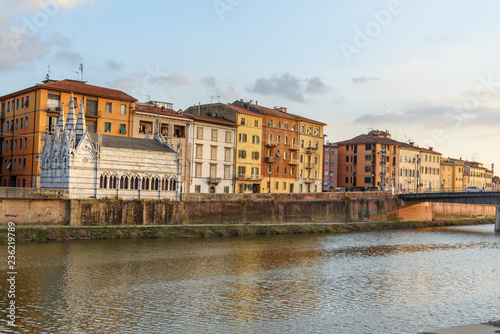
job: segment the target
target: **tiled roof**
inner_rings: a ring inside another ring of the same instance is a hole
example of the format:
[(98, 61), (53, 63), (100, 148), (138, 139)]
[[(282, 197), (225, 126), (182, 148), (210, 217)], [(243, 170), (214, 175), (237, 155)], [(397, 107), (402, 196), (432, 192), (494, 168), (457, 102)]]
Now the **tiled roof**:
[(294, 114), (290, 114), (300, 119), (301, 121), (313, 123), (315, 124), (324, 126), (328, 124), (318, 121), (314, 120), (298, 115)]
[(163, 109), (150, 104), (140, 103), (136, 103), (135, 111), (151, 113), (155, 114), (162, 115), (177, 117), (188, 119), (189, 118), (184, 115), (179, 113), (171, 109)]
[(220, 117), (202, 116), (189, 114), (185, 114), (185, 116), (189, 118), (197, 121), (201, 121), (206, 122), (219, 124), (228, 126), (232, 126), (236, 127), (237, 125), (236, 123), (225, 119)]
[[(106, 135), (102, 135), (102, 146), (104, 147), (119, 148), (136, 150), (151, 151), (170, 153), (176, 153), (175, 151), (160, 143), (153, 139), (148, 139), (125, 137)], [(98, 134), (89, 134), (93, 142), (97, 142)]]
[(263, 115), (259, 113), (246, 109), (238, 107), (230, 103), (229, 102), (228, 106), (236, 110), (237, 112), (246, 114), (253, 115), (261, 117), (263, 117)]
[(77, 94), (90, 95), (115, 99), (125, 101), (134, 102), (138, 100), (131, 96), (119, 90), (102, 87), (91, 85), (89, 85), (82, 81), (68, 80), (63, 80), (59, 81), (52, 81), (44, 83), (38, 84), (35, 86), (1, 97), (2, 98), (13, 96), (21, 94), (40, 89), (46, 89), (59, 91), (72, 92)]
[(365, 134), (364, 135), (360, 135), (348, 140), (335, 143), (335, 144), (339, 145), (360, 144), (372, 144), (376, 143), (394, 145), (401, 145), (401, 143), (397, 141), (387, 138), (383, 137), (379, 137), (369, 136)]

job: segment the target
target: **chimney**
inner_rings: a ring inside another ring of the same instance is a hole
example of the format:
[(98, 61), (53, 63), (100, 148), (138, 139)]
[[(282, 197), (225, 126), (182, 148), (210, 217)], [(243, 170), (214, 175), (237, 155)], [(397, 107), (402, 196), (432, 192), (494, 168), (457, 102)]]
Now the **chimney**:
[(287, 108), (285, 107), (280, 107), (279, 109), (283, 112), (287, 113)]
[(433, 147), (429, 147), (429, 150), (433, 151)]

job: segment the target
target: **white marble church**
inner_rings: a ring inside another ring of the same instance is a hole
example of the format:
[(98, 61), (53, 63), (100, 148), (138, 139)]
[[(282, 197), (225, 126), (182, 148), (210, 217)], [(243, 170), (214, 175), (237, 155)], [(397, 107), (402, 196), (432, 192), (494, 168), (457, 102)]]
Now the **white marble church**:
[(72, 95), (66, 122), (64, 122), (64, 107), (61, 103), (60, 113), (56, 127), (53, 133), (48, 133), (42, 137), (41, 178), (40, 184), (41, 188), (61, 189), (68, 189), (70, 198), (75, 199), (117, 197), (125, 200), (140, 199), (179, 199), (180, 182), (179, 156), (165, 139), (159, 135), (158, 126), (155, 130), (155, 139), (145, 139), (96, 134), (89, 133), (85, 127), (84, 100), (81, 101), (77, 120), (75, 121), (74, 99)]

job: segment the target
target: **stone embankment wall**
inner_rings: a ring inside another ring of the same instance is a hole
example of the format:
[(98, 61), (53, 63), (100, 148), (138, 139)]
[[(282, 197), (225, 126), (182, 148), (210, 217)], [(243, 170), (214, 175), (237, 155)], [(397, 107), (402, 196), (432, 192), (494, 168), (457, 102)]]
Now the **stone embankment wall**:
[[(214, 224), (241, 224), (264, 223), (275, 224), (286, 223), (326, 222), (379, 221), (430, 221), (434, 219), (451, 219), (491, 217), (495, 216), (495, 206), (432, 203), (410, 204), (401, 202), (398, 198), (386, 192), (297, 194), (183, 194), (182, 202), (165, 200), (161, 201), (143, 200), (124, 201), (111, 199), (95, 200), (74, 200), (64, 199), (64, 192), (56, 190), (51, 192), (32, 190), (32, 195), (25, 198), (13, 193), (0, 199), (0, 225), (6, 225), (10, 220), (19, 225), (52, 225), (97, 226), (157, 225)], [(24, 195), (29, 195), (30, 191), (25, 189)]]

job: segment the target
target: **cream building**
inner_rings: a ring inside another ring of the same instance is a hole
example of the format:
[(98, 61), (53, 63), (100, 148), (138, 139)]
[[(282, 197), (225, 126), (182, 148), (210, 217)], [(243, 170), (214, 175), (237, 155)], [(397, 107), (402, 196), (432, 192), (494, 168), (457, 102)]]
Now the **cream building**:
[(398, 189), (403, 192), (417, 192), (418, 177), (420, 176), (419, 168), (420, 156), (420, 149), (410, 144), (401, 143), (400, 148), (399, 155), (399, 166), (398, 185)]
[(440, 169), (441, 153), (435, 152), (432, 147), (428, 148), (430, 149), (420, 148), (420, 166), (419, 187), (419, 191), (440, 191), (441, 185)]
[(193, 146), (191, 154), (189, 158), (190, 172), (190, 182), (189, 192), (196, 193), (233, 193), (234, 185), (233, 181), (234, 177), (236, 138), (237, 124), (228, 120), (219, 117), (191, 115), (185, 115), (194, 121), (188, 134), (189, 141)]

